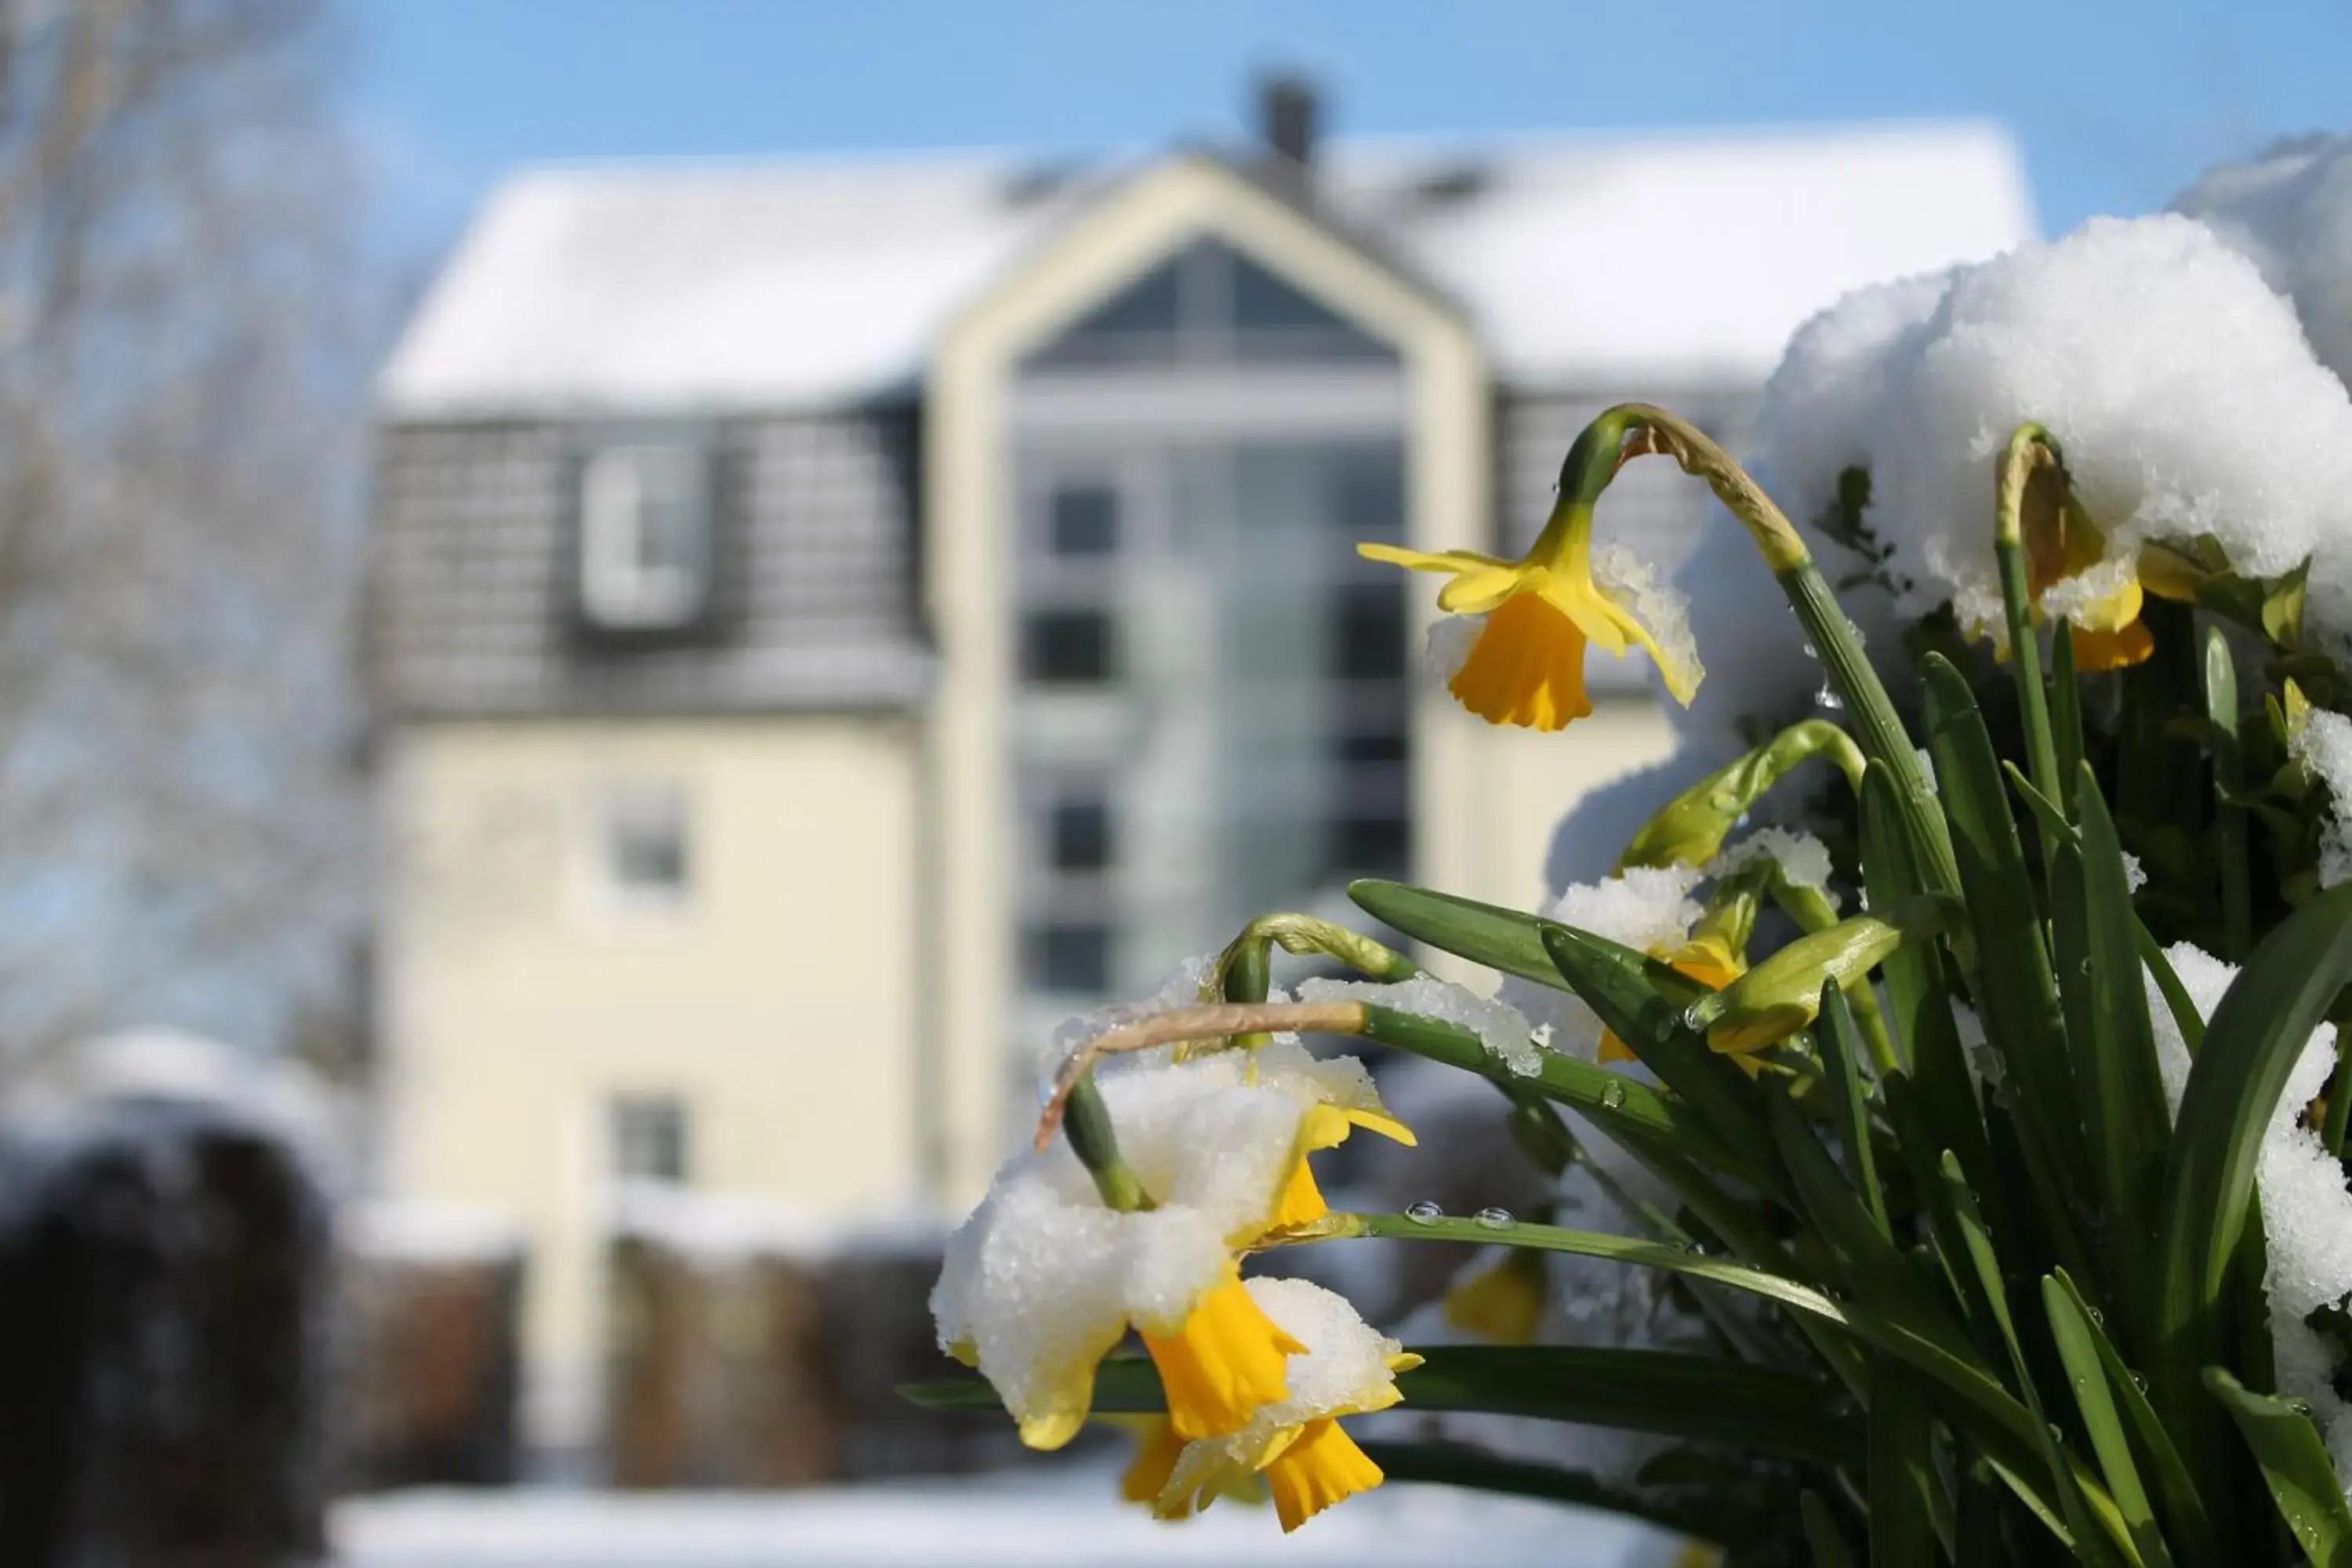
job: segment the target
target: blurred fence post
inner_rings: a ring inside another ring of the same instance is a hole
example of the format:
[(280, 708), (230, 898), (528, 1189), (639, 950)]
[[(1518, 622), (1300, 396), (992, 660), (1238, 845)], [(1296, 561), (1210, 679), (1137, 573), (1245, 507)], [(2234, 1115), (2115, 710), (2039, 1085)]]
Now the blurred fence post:
[(341, 1484), (358, 1491), (430, 1484), (493, 1485), (511, 1482), (518, 1475), (520, 1305), (525, 1278), (524, 1245), (520, 1231), (502, 1215), (457, 1206), (401, 1201), (352, 1205), (339, 1229), (340, 1374), (337, 1381)]
[(322, 1554), (326, 1461), (320, 1395), (327, 1225), (319, 1188), (286, 1140), (215, 1105), (128, 1099), (91, 1106), (68, 1132), (9, 1132), (5, 1152), (10, 1203), (0, 1241), (0, 1561), (11, 1564), (204, 1564), (244, 1568), (314, 1561)]

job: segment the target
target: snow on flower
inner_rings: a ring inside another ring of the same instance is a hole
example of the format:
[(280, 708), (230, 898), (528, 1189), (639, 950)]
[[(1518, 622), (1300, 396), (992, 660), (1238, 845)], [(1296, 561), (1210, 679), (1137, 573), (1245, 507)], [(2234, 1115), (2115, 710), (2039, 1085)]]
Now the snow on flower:
[(1456, 1025), (1476, 1035), (1487, 1051), (1521, 1076), (1531, 1076), (1540, 1070), (1543, 1048), (1550, 1037), (1507, 1000), (1481, 996), (1459, 984), (1425, 973), (1402, 982), (1389, 984), (1314, 977), (1302, 981), (1297, 994), (1303, 1002), (1360, 1001), (1373, 1003), (1393, 1010)]
[(1864, 466), (1872, 478), (1867, 522), (1890, 553), (1899, 610), (1915, 616), (1949, 601), (1964, 626), (1998, 629), (2002, 616), (1992, 549), (1993, 463), (2011, 431), (2029, 420), (2047, 426), (2062, 448), (2075, 490), (2112, 560), (2128, 563), (2144, 542), (2213, 536), (2239, 569), (2265, 576), (2287, 571), (2323, 542), (2352, 549), (2352, 397), (2314, 355), (2292, 310), (2250, 259), (2196, 220), (2171, 215), (2135, 220), (2098, 219), (2057, 242), (2031, 246), (1936, 280), (1915, 279), (1852, 294), (1800, 331), (1764, 395), (1761, 467), (1785, 504), (1812, 515), (1834, 496), (1843, 467)]
[(1360, 1125), (1409, 1142), (1412, 1135), (1383, 1110), (1366, 1069), (1353, 1058), (1316, 1059), (1294, 1041), (1278, 1040), (1255, 1053), (1224, 1052), (1178, 1061), (1163, 1050), (1105, 1064), (1095, 1075), (1127, 1161), (1158, 1206), (1131, 1214), (1108, 1208), (1066, 1141), (1015, 1157), (998, 1174), (986, 1198), (951, 1237), (931, 1303), (942, 1347), (978, 1367), (995, 1387), (1030, 1445), (1051, 1449), (1069, 1441), (1088, 1415), (1096, 1364), (1135, 1326), (1160, 1370), (1177, 1432), (1191, 1438), (1236, 1430), (1258, 1405), (1286, 1396), (1286, 1359), (1300, 1348), (1260, 1312), (1238, 1279), (1238, 1253), (1274, 1227), (1319, 1218), (1325, 1209), (1306, 1159)]
[(2302, 715), (2290, 732), (2290, 746), (2292, 757), (2328, 786), (2331, 796), (2330, 818), (2323, 831), (2318, 873), (2322, 887), (2334, 887), (2352, 879), (2352, 718), (2329, 710), (2314, 709)]
[[(2339, 1420), (2346, 1409), (2333, 1384), (2334, 1353), (2305, 1321), (2315, 1310), (2341, 1303), (2352, 1291), (2352, 1200), (2340, 1165), (2305, 1121), (2305, 1110), (2325, 1084), (2335, 1065), (2335, 1026), (2323, 1026), (2315, 1031), (2295, 1062), (2263, 1141), (2256, 1174), (2267, 1258), (2265, 1280), (2280, 1393), (2310, 1403), (2315, 1421), (2339, 1442), (2352, 1441), (2352, 1424)], [(2165, 953), (2200, 1017), (2210, 1019), (2237, 973), (2236, 968), (2184, 942)], [(2165, 1092), (2176, 1115), (2189, 1076), (2192, 1058), (2152, 974), (2145, 982)]]
[[(1703, 911), (1693, 895), (1706, 876), (1705, 868), (1679, 866), (1664, 868), (1633, 868), (1594, 882), (1571, 885), (1544, 911), (1549, 918), (1641, 952), (1671, 952), (1685, 943)], [(1549, 1030), (1551, 1049), (1590, 1060), (1601, 1058), (1608, 1034), (1598, 1016), (1574, 994), (1507, 976), (1497, 995)]]
[(1238, 1432), (1189, 1444), (1176, 1459), (1154, 1509), (1164, 1517), (1184, 1518), (1228, 1489), (1235, 1477), (1263, 1473), (1285, 1531), (1292, 1531), (1323, 1509), (1381, 1484), (1384, 1475), (1339, 1425), (1339, 1418), (1383, 1410), (1400, 1402), (1395, 1375), (1420, 1364), (1422, 1359), (1367, 1325), (1345, 1299), (1303, 1279), (1265, 1279), (1250, 1280), (1247, 1290), (1268, 1318), (1307, 1348), (1291, 1362), (1289, 1396), (1261, 1407)]

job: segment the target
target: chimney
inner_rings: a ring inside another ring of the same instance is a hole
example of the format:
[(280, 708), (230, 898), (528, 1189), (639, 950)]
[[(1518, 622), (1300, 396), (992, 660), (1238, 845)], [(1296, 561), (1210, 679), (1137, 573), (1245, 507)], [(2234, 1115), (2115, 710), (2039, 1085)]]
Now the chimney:
[(1284, 72), (1264, 78), (1258, 89), (1262, 134), (1269, 151), (1292, 166), (1304, 170), (1311, 162), (1318, 126), (1319, 105), (1313, 84), (1302, 75)]

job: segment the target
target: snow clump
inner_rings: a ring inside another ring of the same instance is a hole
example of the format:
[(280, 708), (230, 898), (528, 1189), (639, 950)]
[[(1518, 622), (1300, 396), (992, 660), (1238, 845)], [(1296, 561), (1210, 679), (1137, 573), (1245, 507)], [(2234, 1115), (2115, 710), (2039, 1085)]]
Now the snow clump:
[[(2169, 215), (2140, 219), (2095, 219), (2072, 235), (1951, 272), (1939, 294), (1931, 279), (1913, 279), (1853, 293), (1801, 329), (1764, 393), (1759, 463), (1784, 505), (1810, 518), (1831, 501), (1843, 468), (1860, 464), (1872, 477), (1866, 522), (1890, 554), (1897, 612), (1916, 618), (1949, 601), (1964, 626), (1999, 633), (2002, 611), (1991, 543), (1996, 459), (2014, 428), (2026, 421), (2045, 425), (2063, 449), (2076, 493), (2107, 540), (2108, 559), (2127, 563), (2140, 542), (2215, 537), (2238, 570), (2265, 576), (2285, 572), (2322, 545), (2352, 551), (2352, 395), (2314, 355), (2293, 310), (2249, 258), (2195, 219)], [(2315, 619), (2341, 634), (2352, 631), (2352, 592), (2326, 605), (2315, 582)]]
[[(2305, 1321), (2318, 1308), (2340, 1304), (2352, 1291), (2352, 1193), (2347, 1193), (2342, 1168), (2304, 1121), (2305, 1109), (2320, 1091), (2335, 1065), (2335, 1027), (2324, 1025), (2313, 1033), (2294, 1065), (2263, 1137), (2256, 1174), (2267, 1252), (2266, 1284), (2280, 1393), (2306, 1401), (2323, 1432), (2352, 1426), (2338, 1419), (2347, 1408), (2332, 1385), (2335, 1357), (2326, 1342)], [(2176, 1117), (2190, 1072), (2191, 1054), (2153, 976), (2144, 979), (2163, 1086)], [(2167, 958), (2200, 1017), (2210, 1020), (2238, 971), (2184, 942), (2167, 950)], [(2337, 1432), (2338, 1440), (2352, 1441), (2352, 1429)]]

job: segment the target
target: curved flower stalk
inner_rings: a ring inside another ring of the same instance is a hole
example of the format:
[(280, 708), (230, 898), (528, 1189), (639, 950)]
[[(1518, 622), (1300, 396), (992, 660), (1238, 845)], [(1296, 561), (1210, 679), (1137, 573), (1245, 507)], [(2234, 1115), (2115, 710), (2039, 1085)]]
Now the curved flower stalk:
[(1097, 1075), (1102, 1108), (1118, 1131), (1117, 1155), (1149, 1201), (1124, 1213), (1106, 1200), (1071, 1142), (1022, 1155), (1003, 1168), (981, 1205), (952, 1239), (933, 1302), (942, 1345), (989, 1376), (1033, 1447), (1065, 1445), (1088, 1416), (1096, 1366), (1132, 1325), (1160, 1371), (1175, 1430), (1188, 1440), (1233, 1431), (1287, 1390), (1286, 1363), (1301, 1346), (1267, 1319), (1240, 1281), (1240, 1256), (1274, 1229), (1318, 1220), (1327, 1211), (1307, 1162), (1360, 1125), (1410, 1142), (1411, 1132), (1385, 1112), (1361, 1065), (1350, 1058), (1317, 1061), (1294, 1042), (1278, 1042), (1261, 1052), (1203, 1057), (1185, 1062), (1136, 1058)]
[(1247, 1289), (1267, 1316), (1308, 1347), (1293, 1363), (1290, 1395), (1257, 1410), (1246, 1426), (1232, 1433), (1188, 1444), (1176, 1458), (1153, 1507), (1163, 1518), (1186, 1518), (1252, 1475), (1263, 1475), (1286, 1533), (1328, 1507), (1381, 1484), (1383, 1473), (1339, 1426), (1341, 1419), (1392, 1407), (1402, 1399), (1395, 1375), (1422, 1364), (1423, 1358), (1370, 1328), (1342, 1297), (1302, 1279), (1271, 1279), (1250, 1280)]

